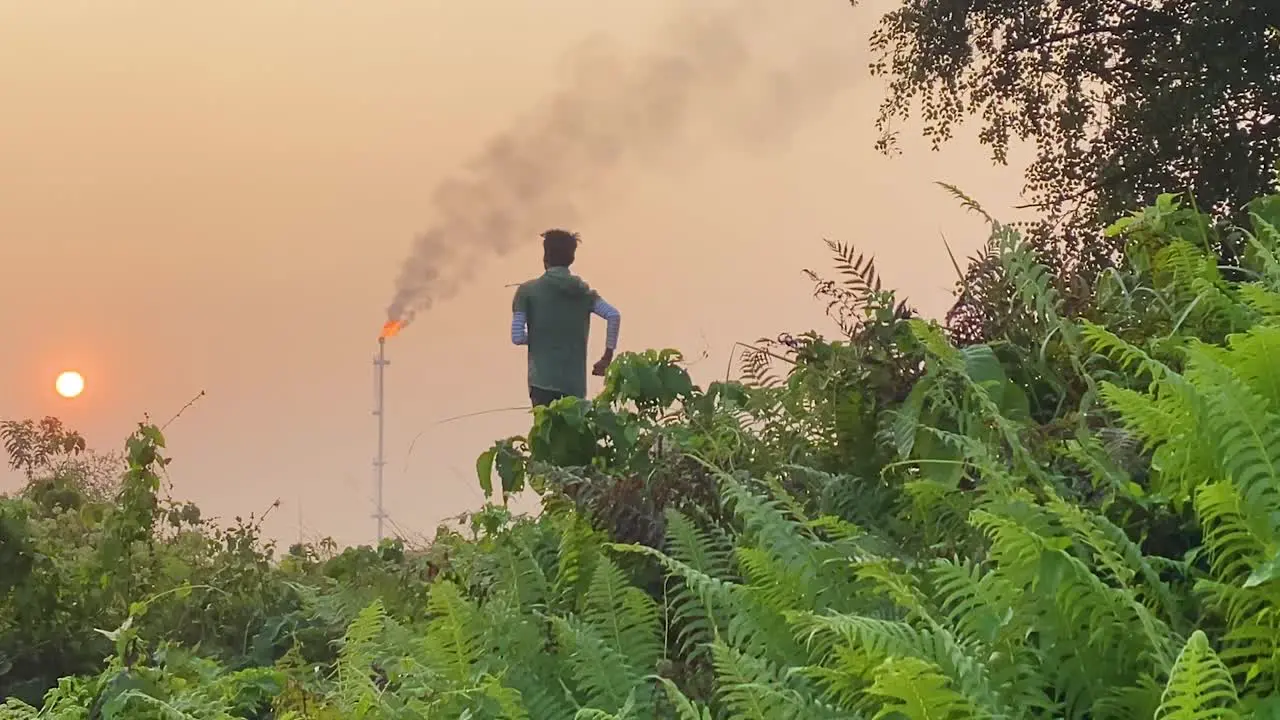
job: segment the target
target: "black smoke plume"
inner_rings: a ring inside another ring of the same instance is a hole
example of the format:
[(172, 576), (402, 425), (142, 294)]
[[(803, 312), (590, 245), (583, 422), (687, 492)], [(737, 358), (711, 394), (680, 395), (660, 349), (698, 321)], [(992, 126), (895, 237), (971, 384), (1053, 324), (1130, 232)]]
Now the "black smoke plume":
[(674, 148), (694, 125), (711, 125), (717, 138), (755, 145), (785, 136), (850, 82), (853, 63), (842, 40), (834, 45), (829, 13), (823, 19), (795, 0), (742, 0), (717, 6), (709, 0), (691, 0), (665, 26), (650, 50), (628, 56), (610, 44), (589, 46), (574, 58), (564, 86), (533, 112), (487, 143), (476, 158), (442, 182), (429, 199), (430, 226), (416, 238), (397, 278), (393, 298), (387, 309), (388, 323), (401, 327), (439, 300), (449, 297), (469, 278), (484, 255), (506, 253), (521, 243), (533, 241), (547, 227), (573, 225), (585, 205), (608, 200), (602, 189), (623, 164), (637, 167)]

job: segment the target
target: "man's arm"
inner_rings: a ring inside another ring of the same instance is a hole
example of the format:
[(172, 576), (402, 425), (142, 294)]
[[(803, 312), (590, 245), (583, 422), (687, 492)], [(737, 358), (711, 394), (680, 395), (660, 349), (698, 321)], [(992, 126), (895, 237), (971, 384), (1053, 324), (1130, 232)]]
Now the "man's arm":
[(611, 354), (616, 350), (620, 328), (621, 315), (617, 309), (603, 299), (597, 297), (592, 309), (592, 313), (606, 320), (606, 338), (605, 342), (606, 352)]
[(520, 311), (516, 311), (512, 313), (511, 329), (511, 340), (514, 345), (524, 345), (528, 343), (527, 318), (524, 312)]
[(617, 344), (621, 317), (619, 311), (601, 298), (597, 296), (592, 309), (593, 313), (605, 319), (607, 324), (605, 350), (600, 359), (593, 367), (593, 374), (597, 376), (605, 376), (608, 368), (612, 361)]
[(525, 288), (522, 284), (517, 290), (513, 298), (511, 327), (510, 325), (511, 340), (514, 345), (525, 345), (528, 341), (527, 319), (528, 315), (528, 297), (525, 293)]

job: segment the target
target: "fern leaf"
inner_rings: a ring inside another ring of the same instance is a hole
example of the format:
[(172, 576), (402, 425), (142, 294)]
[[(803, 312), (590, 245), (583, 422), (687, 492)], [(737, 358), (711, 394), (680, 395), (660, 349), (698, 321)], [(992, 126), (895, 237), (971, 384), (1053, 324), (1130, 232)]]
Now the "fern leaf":
[(1228, 337), (1228, 351), (1216, 354), (1218, 360), (1228, 366), (1248, 387), (1250, 391), (1262, 397), (1271, 408), (1280, 408), (1280, 372), (1277, 368), (1275, 358), (1280, 357), (1280, 327), (1268, 326), (1255, 326), (1245, 333)]
[(1145, 373), (1150, 377), (1153, 388), (1155, 383), (1172, 375), (1173, 371), (1165, 364), (1153, 358), (1142, 349), (1122, 339), (1106, 328), (1087, 321), (1082, 321), (1081, 333), (1086, 342), (1091, 346), (1094, 351), (1110, 358), (1126, 370), (1135, 373)]
[(939, 181), (935, 181), (935, 183), (961, 202), (961, 205), (968, 211), (974, 212), (980, 215), (989, 223), (995, 223), (994, 218), (986, 212), (978, 202), (969, 196), (953, 184)]
[(668, 678), (659, 677), (658, 680), (667, 694), (669, 700), (673, 703), (678, 714), (678, 720), (714, 720), (710, 709), (692, 701)]
[[(693, 585), (678, 577), (676, 587), (669, 590), (667, 603), (671, 616), (671, 624), (677, 628), (677, 641), (681, 654), (688, 661), (694, 661), (709, 652), (709, 645), (718, 633), (719, 619), (727, 608), (706, 594), (696, 591)], [(733, 569), (731, 549), (698, 528), (684, 515), (673, 509), (666, 511), (667, 521), (667, 545), (673, 557), (693, 569), (710, 577), (727, 577)]]
[(669, 509), (665, 512), (667, 520), (667, 541), (669, 551), (672, 557), (702, 572), (715, 577), (727, 577), (732, 571), (732, 548), (700, 529), (685, 515), (674, 509)]
[(764, 660), (747, 655), (733, 648), (718, 642), (712, 645), (720, 699), (735, 719), (750, 720), (800, 720), (808, 705), (798, 691), (787, 686), (784, 673)]
[(1236, 720), (1241, 717), (1237, 710), (1238, 700), (1233, 682), (1225, 666), (1212, 649), (1204, 632), (1197, 629), (1187, 641), (1174, 663), (1156, 715), (1157, 720)]
[(662, 652), (659, 611), (653, 599), (644, 592), (628, 583), (621, 570), (611, 559), (604, 557), (598, 563), (587, 594), (583, 617), (596, 628), (604, 640), (613, 651), (628, 658), (634, 672), (645, 674), (653, 671)]
[(1280, 319), (1280, 293), (1275, 289), (1265, 287), (1258, 283), (1248, 283), (1238, 287), (1237, 291), (1240, 298), (1246, 306), (1267, 320), (1274, 322)]
[(559, 600), (575, 610), (580, 609), (578, 598), (584, 595), (595, 565), (594, 547), (594, 534), (588, 522), (577, 513), (573, 512), (569, 514), (560, 538), (557, 559), (557, 568), (554, 585), (554, 591)]
[[(1205, 398), (1211, 423), (1199, 429), (1217, 440), (1224, 476), (1232, 479), (1248, 507), (1257, 509), (1263, 516), (1280, 508), (1280, 417), (1269, 407), (1265, 397), (1253, 392), (1243, 380), (1218, 360), (1217, 354), (1200, 345), (1189, 348), (1190, 364), (1187, 375)], [(1259, 520), (1269, 525), (1269, 519)]]
[(464, 598), (457, 585), (448, 580), (435, 583), (431, 589), (427, 608), (435, 617), (430, 624), (424, 640), (427, 659), (432, 668), (453, 683), (463, 685), (470, 683), (473, 676), (473, 667), (480, 657), (483, 625), (474, 606)]
[(633, 692), (648, 673), (637, 672), (624, 652), (617, 652), (602, 635), (599, 629), (575, 616), (550, 618), (564, 660), (572, 670), (574, 682), (581, 692), (584, 705), (615, 713), (634, 698)]
[(808, 612), (789, 616), (797, 634), (824, 662), (840, 649), (839, 643), (862, 652), (873, 659), (883, 660), (896, 657), (914, 657), (941, 668), (962, 686), (968, 696), (981, 699), (984, 706), (997, 708), (1000, 704), (993, 694), (986, 669), (954, 635), (936, 624), (929, 629), (916, 628), (907, 623), (868, 617), (839, 614), (815, 615)]
[(867, 692), (883, 699), (883, 707), (874, 717), (878, 719), (900, 715), (911, 720), (958, 720), (962, 718), (991, 717), (980, 713), (966, 697), (952, 689), (950, 680), (929, 662), (913, 657), (893, 657), (885, 660), (876, 670), (875, 681)]
[(379, 659), (379, 640), (388, 621), (382, 599), (377, 599), (364, 608), (351, 623), (342, 641), (337, 666), (339, 700), (353, 714), (359, 716), (381, 705), (381, 692), (374, 682), (372, 673), (374, 665)]

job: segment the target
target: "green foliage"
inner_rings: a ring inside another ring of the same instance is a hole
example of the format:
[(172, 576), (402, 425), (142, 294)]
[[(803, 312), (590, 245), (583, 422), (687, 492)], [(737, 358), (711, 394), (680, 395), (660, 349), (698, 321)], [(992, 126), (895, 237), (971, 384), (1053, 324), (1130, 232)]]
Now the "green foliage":
[(443, 528), (425, 549), (390, 540), (376, 547), (295, 546), (281, 556), (259, 537), (255, 518), (222, 528), (164, 496), (164, 436), (147, 424), (130, 436), (111, 496), (102, 498), (74, 479), (43, 486), (60, 468), (51, 458), (31, 466), (29, 488), (0, 502), (0, 720), (37, 718), (650, 719), (1265, 718), (1280, 713), (1280, 369), (1280, 195), (1256, 199), (1248, 227), (1230, 230), (1247, 251), (1236, 265), (1221, 265), (1209, 217), (1169, 196), (1111, 226), (1125, 260), (1072, 299), (1060, 292), (1041, 253), (1014, 229), (991, 219), (990, 260), (999, 267), (1007, 313), (991, 322), (986, 342), (961, 341), (881, 289), (872, 262), (832, 243), (840, 283), (813, 277), (844, 337), (834, 342), (812, 334), (759, 343), (745, 355), (746, 381), (695, 385), (673, 351), (622, 354), (594, 400), (564, 399), (537, 411), (528, 435), (499, 441), (476, 461), (485, 496), (533, 492), (543, 501), (537, 517), (518, 516), (496, 499), (469, 517), (469, 534)]
[[(1129, 0), (938, 2), (934, 0), (906, 0), (884, 14), (871, 37), (873, 75), (885, 78), (887, 89), (877, 122), (882, 151), (894, 151), (904, 121), (919, 119), (921, 133), (935, 148), (951, 139), (960, 125), (973, 118), (980, 122), (978, 137), (998, 164), (1006, 163), (1012, 146), (1028, 142), (1036, 153), (1025, 173), (1026, 189), (1039, 216), (1028, 228), (1032, 244), (1043, 252), (1060, 292), (1087, 295), (1098, 277), (1119, 260), (1118, 245), (1100, 237), (1098, 225), (1166, 191), (1186, 192), (1214, 215), (1238, 224), (1247, 221), (1246, 201), (1273, 190), (1280, 147), (1280, 45), (1273, 40), (1280, 9), (1272, 0), (1182, 0), (1176, 3)], [(1006, 309), (1007, 290), (989, 253), (982, 253), (965, 279), (953, 318), (958, 329), (979, 341), (985, 316)], [(1242, 248), (1229, 239), (1213, 251), (1233, 259)]]
[(65, 428), (58, 418), (46, 417), (37, 423), (32, 420), (15, 421), (11, 420), (0, 421), (0, 436), (9, 459), (9, 466), (13, 469), (23, 471), (29, 479), (38, 470), (47, 466), (58, 457), (78, 455), (86, 449), (85, 440), (80, 434)]

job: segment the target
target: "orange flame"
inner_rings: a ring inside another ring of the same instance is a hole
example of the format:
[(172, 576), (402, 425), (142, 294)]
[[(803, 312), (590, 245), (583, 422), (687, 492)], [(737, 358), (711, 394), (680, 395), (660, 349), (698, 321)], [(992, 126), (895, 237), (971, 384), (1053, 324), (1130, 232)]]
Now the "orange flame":
[(378, 339), (383, 340), (395, 336), (404, 326), (403, 321), (387, 321), (384, 325)]

